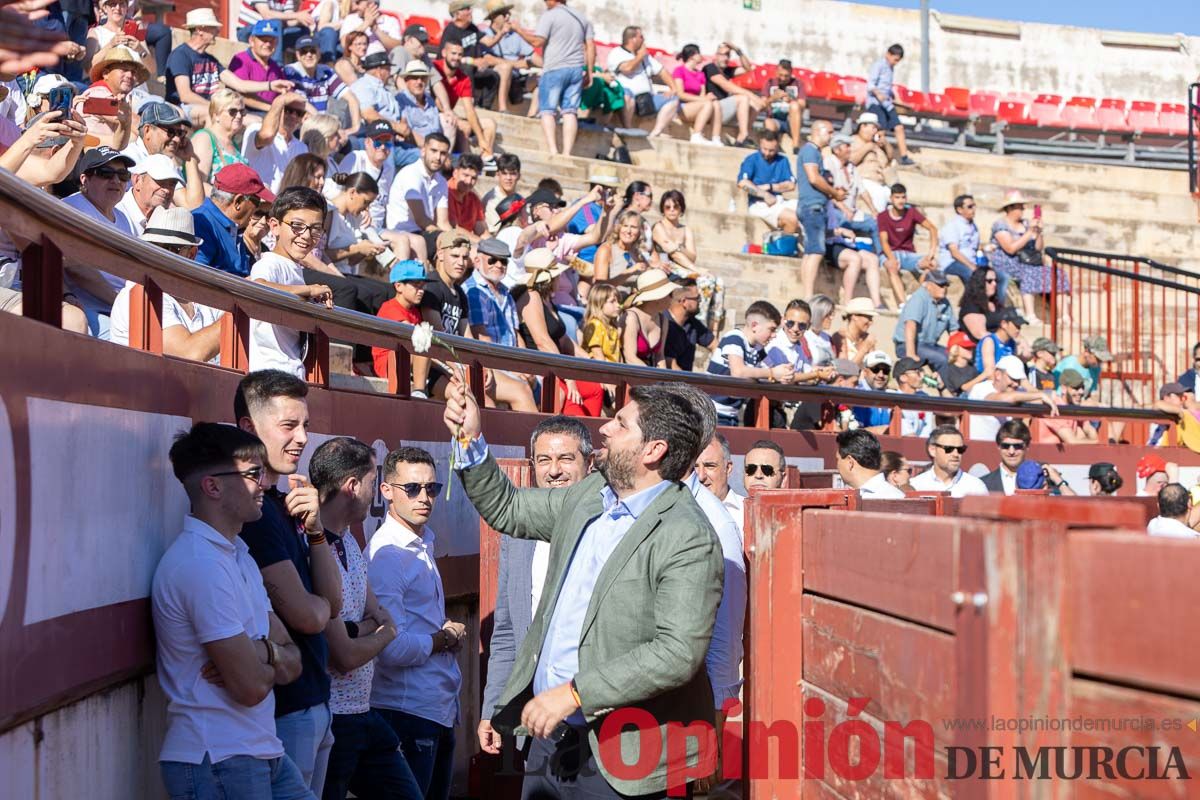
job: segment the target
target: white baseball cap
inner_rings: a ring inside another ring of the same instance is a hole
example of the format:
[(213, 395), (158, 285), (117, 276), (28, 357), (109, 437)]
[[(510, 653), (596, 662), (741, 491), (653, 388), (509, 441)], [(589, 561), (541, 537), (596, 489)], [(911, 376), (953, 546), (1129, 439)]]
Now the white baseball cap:
[(162, 153), (148, 156), (130, 170), (131, 174), (148, 174), (157, 181), (174, 180), (182, 183), (183, 178), (174, 162), (169, 156)]
[(893, 366), (893, 359), (885, 352), (881, 350), (875, 350), (866, 355), (863, 362), (864, 366), (869, 369), (884, 363), (889, 367)]
[(1010, 376), (1013, 380), (1022, 381), (1026, 379), (1027, 375), (1025, 367), (1022, 361), (1016, 355), (1007, 355), (997, 360), (995, 367), (1002, 370)]

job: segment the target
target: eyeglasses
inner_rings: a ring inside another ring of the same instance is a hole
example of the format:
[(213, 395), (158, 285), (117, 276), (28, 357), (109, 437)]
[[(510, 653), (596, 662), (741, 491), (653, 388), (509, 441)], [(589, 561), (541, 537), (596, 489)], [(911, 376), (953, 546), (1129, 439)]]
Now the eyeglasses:
[(308, 234), (316, 236), (322, 232), (324, 227), (323, 223), (310, 225), (294, 220), (292, 221), (284, 221), (285, 224), (297, 238)]
[(243, 116), (247, 113), (245, 108), (230, 108), (225, 110), (227, 114), (232, 117)]
[(798, 330), (801, 332), (807, 331), (810, 327), (810, 323), (804, 322), (800, 322), (793, 320), (783, 320), (784, 327), (790, 330)]
[(392, 483), (388, 483), (388, 485), (400, 490), (405, 494), (408, 499), (415, 499), (420, 496), (421, 492), (424, 490), (431, 499), (439, 495), (444, 485), (442, 482), (436, 482), (420, 483), (416, 482), (400, 484)]
[(176, 126), (161, 126), (155, 126), (167, 134), (169, 138), (185, 138), (187, 134), (187, 129)]
[(891, 370), (891, 367), (884, 365), (879, 365), (872, 367), (868, 370), (876, 374), (890, 374)]
[(179, 255), (190, 255), (196, 249), (196, 245), (182, 244), (158, 244), (158, 247)]
[(997, 446), (1002, 450), (1024, 451), (1028, 445), (1022, 442), (1002, 442)]
[(744, 471), (747, 476), (755, 476), (760, 469), (763, 476), (768, 478), (773, 477), (776, 473), (776, 469), (773, 465), (746, 463), (744, 466)]
[(905, 466), (898, 467), (891, 472), (898, 472), (911, 473), (913, 468), (909, 465), (903, 465)]
[(265, 474), (265, 469), (260, 466), (244, 470), (238, 470), (213, 473), (209, 477), (235, 476), (236, 475), (251, 481), (257, 485), (261, 485)]
[(130, 171), (126, 169), (119, 170), (106, 167), (102, 167), (93, 171), (91, 174), (100, 179), (110, 180), (115, 178), (123, 182), (129, 181), (131, 177)]
[(964, 454), (967, 450), (967, 445), (962, 445), (956, 446), (939, 444), (935, 443), (933, 446), (937, 447), (943, 450), (944, 453), (949, 454), (955, 453)]

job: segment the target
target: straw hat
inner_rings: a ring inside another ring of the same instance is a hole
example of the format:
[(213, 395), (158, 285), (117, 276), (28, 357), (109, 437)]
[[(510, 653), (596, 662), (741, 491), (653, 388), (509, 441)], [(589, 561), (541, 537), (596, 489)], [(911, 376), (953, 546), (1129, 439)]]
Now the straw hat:
[(487, 20), (490, 20), (499, 14), (509, 11), (514, 7), (513, 3), (506, 0), (487, 0), (485, 7), (485, 15)]
[(845, 304), (844, 309), (843, 316), (848, 317), (852, 315), (862, 315), (874, 318), (877, 312), (869, 298), (863, 297), (855, 297)]
[(621, 182), (618, 174), (615, 168), (607, 166), (594, 166), (590, 168), (587, 178), (588, 185), (598, 185), (615, 188), (619, 186)]
[(185, 20), (184, 28), (191, 30), (197, 28), (222, 28), (222, 24), (216, 17), (212, 9), (207, 8), (199, 8), (188, 11)]
[(552, 281), (569, 269), (569, 265), (559, 263), (553, 252), (548, 248), (543, 247), (530, 250), (524, 257), (523, 265), (528, 274), (526, 285), (531, 288)]
[(625, 302), (625, 308), (667, 298), (678, 286), (666, 272), (660, 269), (648, 269), (639, 274), (634, 291)]
[(89, 74), (93, 82), (100, 81), (106, 69), (116, 64), (127, 63), (134, 65), (135, 83), (140, 84), (146, 82), (149, 78), (149, 71), (143, 64), (140, 56), (128, 47), (122, 46), (115, 46), (99, 52), (95, 55)]
[(1030, 202), (1019, 190), (1013, 189), (1005, 192), (1004, 198), (1000, 208), (1001, 212), (1007, 210), (1010, 206), (1019, 204), (1026, 205)]
[(192, 213), (184, 208), (157, 208), (152, 212), (142, 237), (143, 241), (159, 244), (174, 245), (188, 245), (199, 246), (204, 241), (195, 235)]

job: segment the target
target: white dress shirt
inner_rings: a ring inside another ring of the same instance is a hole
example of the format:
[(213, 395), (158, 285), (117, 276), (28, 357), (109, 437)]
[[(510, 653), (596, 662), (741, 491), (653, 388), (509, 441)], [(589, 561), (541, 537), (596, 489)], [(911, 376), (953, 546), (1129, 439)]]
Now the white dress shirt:
[(370, 702), (370, 706), (405, 712), (452, 728), (458, 722), (461, 675), (455, 654), (447, 651), (432, 654), (432, 636), (442, 628), (446, 620), (443, 586), (434, 556), (435, 533), (426, 525), (419, 536), (389, 513), (368, 544), (368, 580), (379, 602), (393, 616), (398, 632), (397, 636), (377, 657)]
[(745, 512), (744, 509), (745, 496), (740, 494), (730, 488), (722, 502), (722, 503), (729, 512), (738, 528), (740, 534), (744, 541)]
[(549, 564), (550, 543), (541, 541), (535, 541), (533, 555), (531, 561), (531, 610), (535, 615), (543, 592)]
[(959, 498), (972, 495), (986, 495), (988, 492), (982, 480), (960, 469), (951, 481), (944, 483), (938, 479), (932, 468), (912, 478), (910, 484), (913, 489), (919, 491), (928, 491), (949, 492), (952, 498)]
[(168, 700), (167, 729), (159, 759), (199, 765), (207, 755), (214, 764), (239, 755), (271, 760), (285, 753), (275, 731), (275, 696), (271, 691), (256, 705), (248, 707), (235, 701), (226, 689), (203, 679), (200, 672), (210, 659), (203, 645), (245, 634), (250, 639), (264, 638), (269, 632), (269, 603), (258, 566), (239, 536), (232, 541), (207, 524), (190, 515), (185, 518), (183, 529), (156, 567), (151, 593), (153, 621), (156, 635), (157, 677)]
[(1148, 523), (1147, 530), (1148, 535), (1161, 537), (1187, 539), (1200, 539), (1200, 533), (1178, 520), (1173, 518), (1157, 516)]
[(1009, 471), (1007, 467), (1001, 464), (999, 470), (1003, 490), (1005, 495), (1010, 496), (1015, 493), (1017, 486), (1017, 476), (1015, 472)]
[(889, 482), (883, 472), (879, 472), (861, 486), (858, 490), (860, 497), (864, 499), (902, 499), (906, 496), (903, 491)]
[(713, 692), (715, 708), (721, 710), (726, 699), (736, 699), (742, 683), (740, 668), (743, 656), (743, 635), (747, 598), (747, 580), (742, 530), (724, 505), (700, 480), (695, 471), (684, 481), (717, 534), (721, 546), (724, 565), (724, 582), (722, 596), (705, 662)]

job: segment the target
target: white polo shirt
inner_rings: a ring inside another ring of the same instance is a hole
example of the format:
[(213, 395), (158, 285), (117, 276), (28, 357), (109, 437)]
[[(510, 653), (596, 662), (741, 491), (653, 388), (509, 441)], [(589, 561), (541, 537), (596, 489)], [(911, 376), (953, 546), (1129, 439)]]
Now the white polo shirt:
[(168, 700), (167, 728), (159, 760), (201, 764), (207, 754), (214, 764), (238, 755), (270, 760), (285, 753), (281, 742), (276, 735), (273, 692), (252, 708), (237, 703), (226, 690), (203, 679), (200, 674), (209, 657), (203, 645), (244, 634), (254, 640), (269, 634), (269, 603), (259, 570), (240, 536), (231, 541), (207, 524), (190, 515), (185, 518), (183, 530), (161, 559), (154, 575), (151, 595), (156, 641), (158, 679)]
[[(281, 326), (255, 320), (250, 321), (249, 366), (250, 372), (268, 369), (279, 369), (302, 379), (306, 377), (303, 361), (302, 336), (300, 332)], [(301, 286), (305, 284), (302, 268), (290, 259), (272, 252), (265, 253), (253, 266), (249, 276), (249, 280), (264, 280), (276, 284)]]
[(1172, 518), (1157, 516), (1150, 521), (1147, 527), (1147, 533), (1151, 536), (1186, 539), (1200, 539), (1200, 533), (1189, 527), (1184, 523)]
[(902, 499), (906, 496), (902, 490), (888, 482), (884, 473), (880, 472), (860, 486), (858, 490), (860, 497), (864, 499)]
[(398, 172), (390, 189), (386, 212), (386, 223), (389, 230), (405, 232), (419, 232), (419, 228), (413, 219), (407, 201), (412, 200), (419, 202), (423, 207), (425, 215), (431, 220), (436, 220), (436, 210), (442, 208), (448, 208), (448, 185), (446, 180), (440, 173), (428, 174), (422, 159), (405, 167)]
[[(196, 303), (192, 303), (193, 313), (190, 317), (182, 305), (169, 294), (163, 293), (161, 330), (165, 331), (174, 326), (182, 326), (190, 333), (195, 333), (219, 321), (225, 311)], [(117, 295), (113, 305), (110, 317), (110, 342), (129, 346), (130, 293), (136, 284), (130, 281)], [(219, 352), (208, 363), (219, 363)]]
[(949, 492), (952, 498), (959, 498), (972, 495), (987, 495), (988, 491), (980, 479), (960, 469), (956, 476), (948, 483), (944, 483), (937, 478), (932, 468), (912, 478), (910, 482), (912, 489), (919, 491), (928, 491)]

